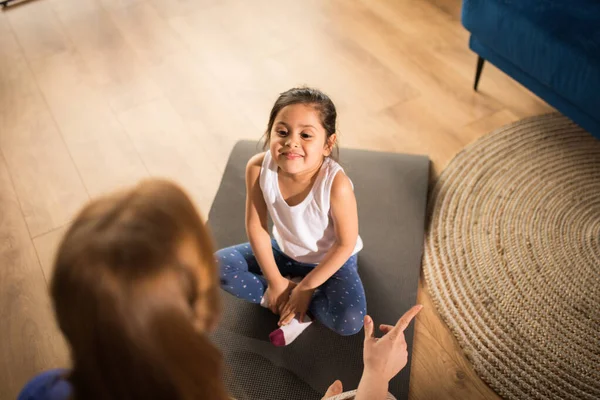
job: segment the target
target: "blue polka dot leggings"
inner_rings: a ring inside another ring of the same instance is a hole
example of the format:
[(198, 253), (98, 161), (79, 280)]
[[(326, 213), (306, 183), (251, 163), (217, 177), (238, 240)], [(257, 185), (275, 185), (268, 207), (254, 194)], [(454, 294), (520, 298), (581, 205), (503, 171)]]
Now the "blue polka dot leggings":
[[(358, 333), (363, 325), (363, 319), (366, 313), (366, 300), (363, 286), (357, 270), (357, 256), (353, 255), (348, 260), (336, 273), (316, 290), (309, 307), (309, 313), (318, 321), (340, 335), (352, 335)], [(263, 296), (267, 286), (267, 282), (262, 273), (249, 243), (244, 243), (219, 250), (216, 255), (220, 265), (221, 288), (239, 298), (258, 304)], [(282, 252), (273, 239), (272, 244), (275, 261), (282, 276), (301, 277), (305, 276), (317, 265), (301, 263), (290, 258)]]

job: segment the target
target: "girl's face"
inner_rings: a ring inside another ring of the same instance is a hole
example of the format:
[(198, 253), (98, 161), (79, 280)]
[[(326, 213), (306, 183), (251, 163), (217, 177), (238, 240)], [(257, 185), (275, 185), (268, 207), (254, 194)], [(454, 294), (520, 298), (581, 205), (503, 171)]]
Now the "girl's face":
[(291, 175), (295, 175), (313, 171), (319, 168), (324, 158), (330, 155), (337, 136), (334, 134), (327, 138), (327, 134), (321, 123), (319, 113), (314, 106), (307, 104), (294, 104), (285, 107), (278, 113), (275, 119), (271, 133), (269, 146), (272, 156), (281, 170)]

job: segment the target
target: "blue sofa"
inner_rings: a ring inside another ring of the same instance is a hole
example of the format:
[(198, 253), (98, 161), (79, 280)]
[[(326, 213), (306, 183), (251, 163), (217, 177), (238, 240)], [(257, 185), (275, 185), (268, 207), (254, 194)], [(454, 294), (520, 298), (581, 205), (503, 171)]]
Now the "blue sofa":
[(600, 139), (600, 0), (463, 0), (462, 23), (470, 33), (470, 48), (479, 55), (475, 77), (474, 89), (476, 90), (485, 60), (490, 62), (595, 136)]

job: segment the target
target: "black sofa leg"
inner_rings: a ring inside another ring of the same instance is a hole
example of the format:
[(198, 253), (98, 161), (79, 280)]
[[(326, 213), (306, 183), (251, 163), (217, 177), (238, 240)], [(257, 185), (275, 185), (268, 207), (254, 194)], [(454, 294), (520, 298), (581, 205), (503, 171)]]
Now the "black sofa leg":
[(480, 78), (481, 74), (485, 61), (481, 56), (478, 56), (476, 72), (475, 76), (474, 87), (473, 87), (475, 91), (477, 91), (478, 85)]
[[(0, 0), (0, 6), (2, 7), (2, 11), (3, 10), (9, 6), (11, 2), (12, 3), (15, 2), (19, 2), (19, 0)], [(21, 0), (20, 3), (24, 3), (25, 2), (30, 0)]]

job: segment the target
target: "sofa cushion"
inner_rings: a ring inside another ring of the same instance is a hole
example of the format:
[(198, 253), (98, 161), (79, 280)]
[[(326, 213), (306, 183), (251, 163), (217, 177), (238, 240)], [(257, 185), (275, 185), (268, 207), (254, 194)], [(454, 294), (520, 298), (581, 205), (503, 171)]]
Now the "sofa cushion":
[(590, 116), (597, 119), (600, 111), (600, 0), (464, 0), (462, 17), (463, 25), (481, 42), (550, 89), (559, 93), (566, 99), (577, 105)]

